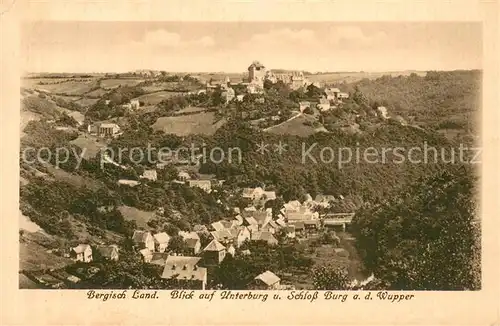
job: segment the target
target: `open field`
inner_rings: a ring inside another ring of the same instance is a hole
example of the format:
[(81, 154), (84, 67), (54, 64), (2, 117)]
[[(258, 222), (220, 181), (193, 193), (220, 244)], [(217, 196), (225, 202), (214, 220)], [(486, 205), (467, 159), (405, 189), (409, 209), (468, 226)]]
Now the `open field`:
[(194, 77), (198, 78), (201, 82), (205, 83), (209, 81), (211, 79), (214, 81), (222, 81), (224, 80), (226, 76), (230, 78), (231, 82), (237, 83), (242, 81), (242, 78), (245, 78), (249, 75), (246, 73), (231, 73), (218, 72), (214, 73), (198, 73), (190, 74)]
[(211, 112), (202, 113), (189, 115), (168, 117), (161, 117), (151, 126), (156, 130), (161, 130), (167, 133), (175, 134), (179, 136), (185, 136), (193, 134), (200, 134), (211, 135), (226, 122), (225, 120), (215, 121), (215, 114)]
[(105, 80), (101, 80), (100, 85), (101, 88), (106, 89), (111, 89), (115, 88), (119, 86), (134, 86), (144, 81), (144, 79), (103, 79)]
[(207, 109), (202, 107), (196, 107), (190, 106), (185, 108), (184, 108), (175, 112), (177, 114), (200, 113), (205, 111)]
[(90, 98), (97, 99), (101, 97), (107, 93), (109, 92), (101, 88), (98, 89), (94, 90), (85, 94), (85, 97)]
[(99, 79), (95, 78), (73, 78), (70, 77), (66, 78), (37, 78), (33, 79), (29, 78), (21, 78), (21, 86), (28, 88), (42, 88), (45, 86), (55, 85), (70, 82), (82, 83), (95, 82)]
[(184, 93), (179, 92), (159, 91), (160, 92), (156, 92), (143, 95), (136, 98), (136, 99), (145, 103), (145, 105), (155, 105), (161, 102), (161, 101), (175, 96), (181, 95)]
[(41, 97), (35, 95), (31, 95), (22, 98), (21, 103), (21, 111), (27, 111), (38, 114), (45, 118), (52, 119), (56, 118), (60, 116), (63, 108), (58, 107), (53, 101), (48, 99), (48, 97), (44, 98), (39, 98)]
[(82, 107), (86, 107), (91, 106), (97, 102), (98, 102), (99, 99), (95, 98), (86, 98), (84, 97), (74, 102), (74, 103), (79, 105)]
[(61, 94), (69, 96), (75, 96), (82, 95), (88, 92), (93, 88), (97, 86), (95, 81), (90, 81), (86, 82), (78, 81), (71, 80), (71, 81), (64, 82), (59, 84), (35, 85), (30, 88), (38, 90), (55, 94)]
[(82, 96), (70, 96), (58, 95), (54, 95), (53, 98), (56, 99), (61, 99), (67, 102), (71, 102), (76, 101), (82, 98), (80, 97)]
[(268, 128), (263, 131), (265, 131), (273, 134), (282, 135), (286, 134), (290, 135), (294, 135), (302, 137), (307, 137), (317, 132), (316, 128), (311, 124), (317, 121), (313, 116), (309, 116), (301, 114), (282, 123)]
[(147, 226), (147, 222), (154, 217), (155, 212), (149, 212), (137, 209), (138, 208), (136, 208), (123, 205), (119, 207), (118, 208), (118, 209), (121, 213), (123, 216), (125, 220), (129, 221), (131, 220), (136, 221), (138, 227), (142, 227), (146, 228)]
[[(48, 173), (50, 173), (55, 180), (70, 184), (76, 187), (85, 187), (85, 188), (97, 190), (100, 185), (102, 185), (102, 182), (96, 179), (85, 177), (72, 173), (66, 171), (62, 169), (57, 169), (53, 166), (49, 164), (44, 164), (45, 168), (46, 168)], [(69, 154), (72, 155), (74, 154)]]
[(74, 262), (68, 258), (61, 257), (49, 252), (47, 248), (36, 243), (31, 241), (21, 241), (20, 246), (19, 258), (20, 260), (20, 270), (35, 270), (46, 269), (55, 268), (53, 269), (61, 268)]
[(69, 116), (74, 118), (77, 122), (82, 123), (84, 122), (85, 118), (84, 114), (78, 111), (75, 111), (64, 108), (60, 108), (61, 112), (65, 113)]
[[(395, 77), (400, 75), (405, 76), (411, 75), (412, 71), (401, 71), (399, 72), (348, 72), (328, 73), (324, 73), (309, 75), (306, 76), (311, 82), (330, 83), (332, 84), (344, 82), (349, 83), (355, 82), (361, 80), (365, 78), (370, 79), (375, 79), (383, 76), (384, 75), (389, 75)], [(426, 72), (415, 71), (415, 73), (420, 76), (425, 76)]]
[(84, 158), (88, 159), (94, 157), (99, 154), (101, 148), (105, 147), (107, 143), (105, 143), (99, 139), (93, 136), (87, 135), (81, 135), (76, 139), (70, 142), (80, 148), (85, 150), (84, 154)]

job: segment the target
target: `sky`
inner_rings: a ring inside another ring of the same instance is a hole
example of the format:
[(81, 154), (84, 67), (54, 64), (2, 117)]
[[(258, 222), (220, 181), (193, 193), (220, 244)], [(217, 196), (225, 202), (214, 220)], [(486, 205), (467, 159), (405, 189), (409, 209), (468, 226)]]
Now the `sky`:
[(252, 61), (259, 60), (269, 69), (294, 69), (312, 72), (434, 70), (482, 69), (482, 32), (480, 23), (451, 22), (405, 23), (381, 23), (299, 22), (295, 23), (247, 22), (86, 22), (43, 21), (24, 23), (21, 33), (21, 50), (24, 72), (122, 72), (143, 69), (163, 70), (171, 72), (244, 72)]

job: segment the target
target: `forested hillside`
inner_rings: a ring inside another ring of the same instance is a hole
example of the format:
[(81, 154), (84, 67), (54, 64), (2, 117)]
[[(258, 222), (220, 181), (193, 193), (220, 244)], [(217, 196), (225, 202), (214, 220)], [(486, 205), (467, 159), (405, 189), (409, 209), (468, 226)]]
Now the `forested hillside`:
[(461, 71), (439, 72), (428, 71), (425, 77), (414, 74), (396, 77), (384, 76), (374, 80), (364, 79), (355, 83), (347, 85), (351, 93), (357, 87), (375, 105), (382, 105), (387, 107), (390, 113), (397, 114), (414, 119), (415, 123), (440, 129), (461, 129), (467, 131), (478, 132), (477, 123), (481, 107), (481, 87), (482, 75), (481, 71)]

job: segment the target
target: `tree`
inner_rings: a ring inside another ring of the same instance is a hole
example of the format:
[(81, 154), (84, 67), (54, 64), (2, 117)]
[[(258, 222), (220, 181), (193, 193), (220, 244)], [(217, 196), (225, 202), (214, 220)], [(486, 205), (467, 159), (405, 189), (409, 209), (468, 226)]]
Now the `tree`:
[(170, 239), (168, 247), (169, 250), (175, 253), (181, 254), (185, 252), (187, 248), (186, 244), (181, 236), (177, 235), (175, 235), (170, 238)]
[(476, 179), (468, 166), (460, 166), (441, 171), (410, 186), (399, 195), (381, 205), (359, 211), (353, 224), (354, 233), (358, 240), (357, 245), (366, 268), (374, 273), (376, 277), (389, 283), (391, 289), (400, 290), (406, 289), (419, 290), (466, 290), (475, 288), (474, 270), (476, 266), (474, 246), (478, 236), (474, 229), (473, 222), (477, 206), (475, 194)]
[(323, 95), (323, 91), (319, 88), (313, 84), (311, 84), (307, 86), (307, 88), (306, 93), (308, 97), (313, 98), (318, 98), (322, 96)]
[(265, 79), (263, 84), (263, 88), (267, 91), (271, 89), (273, 86), (273, 84), (271, 80), (267, 79)]
[(308, 108), (304, 109), (303, 113), (311, 115), (312, 114), (314, 114), (314, 111), (310, 108), (312, 107), (306, 107)]
[(347, 290), (349, 287), (349, 283), (350, 283), (347, 271), (343, 268), (339, 268), (326, 265), (328, 266), (324, 266), (318, 267), (313, 270), (313, 285), (316, 290)]

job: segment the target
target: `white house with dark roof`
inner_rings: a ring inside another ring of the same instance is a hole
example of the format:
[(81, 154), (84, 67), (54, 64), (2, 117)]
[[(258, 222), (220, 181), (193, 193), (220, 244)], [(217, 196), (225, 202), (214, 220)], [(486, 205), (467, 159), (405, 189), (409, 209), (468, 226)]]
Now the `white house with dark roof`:
[(87, 130), (89, 134), (96, 135), (100, 137), (113, 137), (119, 135), (121, 130), (119, 126), (115, 123), (96, 122), (98, 123), (90, 124), (87, 129)]
[(319, 102), (317, 105), (318, 110), (322, 111), (320, 112), (325, 112), (329, 110), (330, 110), (330, 101), (326, 98), (321, 98), (320, 97)]
[(91, 262), (93, 259), (91, 246), (87, 244), (80, 244), (77, 246), (72, 248), (71, 250), (70, 257), (74, 259), (75, 261), (86, 262)]
[(200, 239), (193, 238), (189, 238), (185, 240), (186, 246), (188, 249), (190, 253), (190, 254), (195, 255), (199, 254), (201, 250), (201, 243)]
[(169, 242), (170, 240), (170, 236), (165, 232), (161, 232), (153, 235), (155, 246), (155, 251), (160, 252), (165, 252), (165, 251), (168, 247)]
[(150, 263), (153, 257), (153, 251), (147, 248), (142, 248), (144, 249), (139, 250), (139, 252), (142, 256), (143, 259), (145, 263)]
[(133, 232), (132, 240), (136, 246), (137, 246), (141, 249), (145, 248), (151, 251), (151, 252), (155, 250), (155, 241), (152, 235), (149, 231), (139, 230), (137, 230)]
[(340, 92), (340, 89), (336, 88), (326, 88), (325, 91), (326, 96), (327, 100), (332, 101), (334, 101), (338, 99), (338, 96)]
[(114, 245), (107, 245), (99, 246), (97, 249), (100, 255), (106, 259), (111, 260), (117, 261), (119, 258), (119, 248), (118, 246), (113, 244)]

